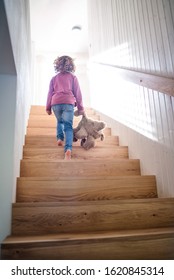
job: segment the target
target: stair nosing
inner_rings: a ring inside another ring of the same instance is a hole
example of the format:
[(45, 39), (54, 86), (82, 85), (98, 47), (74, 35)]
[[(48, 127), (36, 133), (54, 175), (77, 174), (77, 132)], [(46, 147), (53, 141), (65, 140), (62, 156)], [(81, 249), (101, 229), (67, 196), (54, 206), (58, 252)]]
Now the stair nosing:
[[(51, 243), (66, 241), (65, 242), (81, 241), (83, 240), (84, 242), (92, 240), (104, 240), (108, 239), (110, 241), (116, 240), (123, 239), (127, 237), (131, 238), (135, 238), (139, 236), (144, 237), (150, 237), (148, 238), (158, 235), (163, 235), (174, 234), (174, 227), (165, 227), (161, 228), (139, 229), (132, 230), (128, 230), (108, 231), (97, 231), (93, 232), (77, 233), (49, 234), (45, 235), (19, 236), (12, 235), (3, 240), (2, 245), (14, 244), (35, 243), (49, 243), (51, 246)], [(10, 239), (13, 239), (11, 242)], [(16, 241), (14, 241), (15, 238)]]

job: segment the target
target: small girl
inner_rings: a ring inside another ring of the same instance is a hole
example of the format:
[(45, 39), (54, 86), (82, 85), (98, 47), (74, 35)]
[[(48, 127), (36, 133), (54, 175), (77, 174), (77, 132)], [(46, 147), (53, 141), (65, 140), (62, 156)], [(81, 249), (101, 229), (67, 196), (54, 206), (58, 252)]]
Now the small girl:
[(77, 77), (73, 74), (75, 71), (75, 66), (72, 58), (68, 56), (62, 56), (57, 58), (54, 62), (54, 67), (57, 74), (52, 78), (50, 82), (48, 95), (47, 98), (46, 111), (50, 116), (52, 109), (57, 120), (57, 140), (58, 146), (62, 146), (65, 138), (65, 146), (64, 144), (65, 158), (66, 160), (70, 160), (71, 158), (73, 138), (73, 127), (74, 107), (76, 103), (78, 110), (78, 114), (81, 115), (85, 114), (83, 105), (82, 96), (79, 84)]

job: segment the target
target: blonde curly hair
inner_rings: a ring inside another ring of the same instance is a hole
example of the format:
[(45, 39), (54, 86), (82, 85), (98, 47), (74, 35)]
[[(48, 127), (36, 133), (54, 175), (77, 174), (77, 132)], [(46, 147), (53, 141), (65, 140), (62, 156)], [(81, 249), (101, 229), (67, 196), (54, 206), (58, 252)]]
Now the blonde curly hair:
[(67, 56), (60, 56), (62, 57), (57, 57), (54, 61), (54, 68), (56, 73), (59, 72), (75, 72), (75, 66), (74, 61), (71, 57)]

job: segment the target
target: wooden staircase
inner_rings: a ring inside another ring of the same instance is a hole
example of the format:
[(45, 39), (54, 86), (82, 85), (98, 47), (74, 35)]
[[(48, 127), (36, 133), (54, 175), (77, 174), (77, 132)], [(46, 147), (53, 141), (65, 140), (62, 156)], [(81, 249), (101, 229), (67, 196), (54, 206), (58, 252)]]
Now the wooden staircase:
[[(1, 245), (2, 253), (2, 259), (80, 259), (84, 260), (91, 259), (139, 260), (148, 259), (174, 259), (174, 198), (158, 198), (157, 193), (155, 176), (150, 175), (142, 176), (140, 169), (140, 161), (136, 159), (129, 159), (128, 147), (119, 146), (119, 137), (111, 135), (111, 128), (105, 128), (105, 141), (97, 141), (96, 147), (88, 151), (81, 148), (79, 142), (74, 143), (72, 161), (65, 161), (63, 147), (57, 147), (55, 132), (56, 121), (54, 116), (47, 116), (44, 107), (32, 105), (21, 163), (20, 176), (17, 180), (17, 187), (16, 202), (12, 206), (12, 231), (11, 236), (7, 237)], [(100, 119), (92, 109), (87, 109), (88, 116), (96, 119)], [(80, 118), (74, 118), (74, 127)]]

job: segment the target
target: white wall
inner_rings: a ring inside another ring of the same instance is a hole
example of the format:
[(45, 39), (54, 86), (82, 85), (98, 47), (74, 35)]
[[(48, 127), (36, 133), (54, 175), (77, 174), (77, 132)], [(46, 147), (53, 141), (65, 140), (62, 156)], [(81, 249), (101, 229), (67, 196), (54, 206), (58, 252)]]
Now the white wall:
[(14, 104), (16, 104), (16, 96), (15, 92), (16, 88), (16, 75), (0, 75), (0, 102), (1, 106), (0, 115), (0, 240), (2, 240), (6, 235), (10, 233), (11, 225), (11, 215), (12, 197), (14, 182), (14, 165), (13, 167), (14, 159), (14, 138), (15, 116), (15, 108)]
[[(19, 176), (20, 166), (20, 160), (22, 157), (24, 139), (26, 131), (26, 127), (32, 98), (31, 85), (31, 49), (30, 26), (29, 1), (23, 0), (4, 0), (9, 28), (14, 58), (16, 67), (17, 75), (16, 105), (15, 116), (14, 156), (14, 173), (16, 177)], [(14, 188), (14, 198), (16, 192)]]
[(167, 96), (161, 92), (157, 92), (125, 81), (118, 77), (113, 67), (99, 65), (98, 62), (103, 62), (110, 65), (166, 77), (173, 78), (174, 74), (174, 0), (88, 0), (89, 25), (90, 55), (91, 62), (89, 65), (90, 79), (91, 105), (99, 111), (110, 117), (116, 122), (111, 121), (114, 133), (117, 134), (121, 131), (121, 143), (129, 144), (130, 155), (141, 159), (142, 165), (142, 172), (148, 174), (152, 172), (157, 175), (158, 187), (158, 192), (160, 196), (174, 196), (174, 188), (173, 184), (174, 178), (172, 167), (174, 164), (174, 97)]
[(0, 101), (1, 105), (0, 118), (0, 141), (1, 155), (0, 162), (1, 166), (0, 181), (0, 216), (0, 243), (11, 231), (11, 210), (12, 202), (15, 201), (16, 187), (16, 177), (19, 176), (20, 168), (20, 160), (22, 157), (24, 139), (30, 106), (31, 95), (30, 86), (30, 37), (29, 12), (29, 2), (26, 0), (5, 0), (1, 2), (1, 10), (4, 21), (1, 16), (0, 37), (0, 54)]
[(129, 146), (129, 158), (137, 158), (142, 160), (140, 161), (141, 173), (143, 175), (156, 175), (156, 179), (158, 190), (158, 197), (174, 197), (174, 188), (173, 190), (174, 175), (173, 171), (174, 161), (173, 153), (167, 147), (163, 146), (158, 142), (154, 141), (147, 137), (126, 126), (112, 118), (111, 118), (100, 112), (99, 113), (104, 121), (105, 120), (108, 126), (112, 128), (112, 135), (119, 135), (120, 145)]

